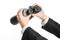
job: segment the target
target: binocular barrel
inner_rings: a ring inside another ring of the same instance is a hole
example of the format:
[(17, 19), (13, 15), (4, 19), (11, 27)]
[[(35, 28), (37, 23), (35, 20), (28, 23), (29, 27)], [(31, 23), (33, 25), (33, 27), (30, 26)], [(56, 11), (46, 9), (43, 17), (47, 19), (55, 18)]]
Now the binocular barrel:
[[(35, 7), (30, 6), (28, 9), (24, 9), (23, 12), (22, 12), (24, 17), (25, 17), (32, 13), (36, 14), (37, 13), (41, 11), (42, 9), (37, 5), (33, 6)], [(18, 24), (18, 21), (16, 16), (13, 16), (10, 20), (11, 24), (15, 25)], [(32, 17), (31, 15), (31, 17), (30, 20)]]

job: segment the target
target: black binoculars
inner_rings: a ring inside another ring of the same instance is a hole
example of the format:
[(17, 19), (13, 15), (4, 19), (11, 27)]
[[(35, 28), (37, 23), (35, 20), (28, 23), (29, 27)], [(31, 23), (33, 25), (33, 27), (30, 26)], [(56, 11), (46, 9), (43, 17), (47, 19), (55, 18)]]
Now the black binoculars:
[[(37, 13), (41, 11), (42, 9), (37, 5), (33, 6), (35, 7), (30, 6), (28, 9), (24, 9), (22, 13), (24, 17), (25, 17), (32, 13), (36, 14)], [(18, 21), (16, 16), (13, 16), (10, 20), (10, 22), (14, 25), (18, 24)], [(32, 17), (31, 15), (31, 17), (30, 20)]]

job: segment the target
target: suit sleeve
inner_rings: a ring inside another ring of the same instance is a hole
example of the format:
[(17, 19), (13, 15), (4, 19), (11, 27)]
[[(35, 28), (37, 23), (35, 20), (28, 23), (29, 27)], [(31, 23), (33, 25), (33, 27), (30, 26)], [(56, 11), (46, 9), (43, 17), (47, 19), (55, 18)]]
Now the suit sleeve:
[(29, 26), (25, 31), (23, 35), (22, 40), (47, 40), (47, 39), (43, 37), (31, 28)]
[(50, 18), (49, 18), (48, 22), (43, 26), (41, 27), (44, 29), (53, 34), (59, 38), (60, 38), (60, 24), (59, 24)]

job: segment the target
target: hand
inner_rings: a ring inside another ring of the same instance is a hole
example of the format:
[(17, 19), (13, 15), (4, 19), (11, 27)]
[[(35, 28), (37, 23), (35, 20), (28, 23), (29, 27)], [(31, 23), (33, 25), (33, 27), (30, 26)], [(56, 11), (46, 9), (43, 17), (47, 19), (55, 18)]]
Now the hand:
[[(38, 13), (34, 14), (33, 12), (32, 16), (36, 16), (43, 20), (44, 20), (48, 17), (44, 14), (44, 12), (41, 6), (40, 6), (42, 10)], [(31, 5), (34, 6), (38, 4), (36, 4)]]
[(31, 16), (32, 15), (29, 15), (25, 17), (23, 16), (22, 11), (25, 9), (20, 9), (17, 14), (17, 18), (22, 27), (22, 28), (26, 26), (28, 23)]

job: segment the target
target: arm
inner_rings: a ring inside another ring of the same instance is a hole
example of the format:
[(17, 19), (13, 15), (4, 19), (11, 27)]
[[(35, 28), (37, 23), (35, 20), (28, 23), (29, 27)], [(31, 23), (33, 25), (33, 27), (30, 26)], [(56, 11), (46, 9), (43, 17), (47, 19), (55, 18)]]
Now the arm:
[(22, 40), (47, 40), (47, 39), (43, 37), (31, 28), (29, 27), (28, 27), (23, 34), (23, 36)]
[[(32, 16), (36, 16), (40, 18), (42, 20), (43, 24), (42, 25), (43, 27), (42, 28), (55, 35), (60, 38), (60, 24), (59, 24), (50, 18), (49, 18), (45, 15), (43, 10), (41, 6), (41, 8), (42, 9), (39, 13), (35, 14), (32, 14)], [(38, 4), (33, 4), (36, 5)]]
[(42, 27), (42, 28), (55, 35), (59, 38), (60, 38), (60, 24), (59, 24), (50, 18), (49, 18), (48, 22), (43, 26)]

